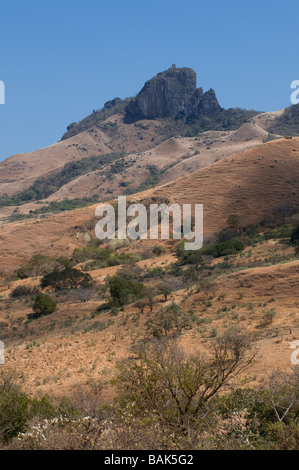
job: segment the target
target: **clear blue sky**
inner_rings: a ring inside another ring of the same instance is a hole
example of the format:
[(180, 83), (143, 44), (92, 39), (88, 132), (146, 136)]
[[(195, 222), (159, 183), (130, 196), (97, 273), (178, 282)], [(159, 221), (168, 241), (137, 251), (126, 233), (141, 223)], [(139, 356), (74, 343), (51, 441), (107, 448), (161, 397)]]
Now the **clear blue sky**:
[(0, 105), (0, 159), (17, 153), (28, 152), (53, 143), (60, 139), (68, 124), (81, 119), (116, 96), (123, 98), (133, 95), (140, 90), (146, 80), (176, 63), (178, 67), (192, 67), (197, 73), (198, 85), (205, 89), (214, 88), (220, 103), (224, 108), (237, 106), (268, 111), (279, 109), (290, 105), (290, 82), (299, 78), (298, 58), (299, 36), (299, 0), (179, 0), (0, 0), (0, 78), (6, 85), (6, 105)]

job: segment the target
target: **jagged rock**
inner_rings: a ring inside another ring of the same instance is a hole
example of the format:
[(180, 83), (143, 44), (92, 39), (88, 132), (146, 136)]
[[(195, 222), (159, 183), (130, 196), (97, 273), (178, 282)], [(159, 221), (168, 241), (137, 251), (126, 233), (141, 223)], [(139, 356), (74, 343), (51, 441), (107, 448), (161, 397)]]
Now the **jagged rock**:
[(215, 92), (211, 89), (204, 94), (202, 88), (196, 89), (196, 74), (191, 68), (179, 68), (173, 67), (164, 72), (160, 73), (150, 80), (146, 82), (139, 94), (130, 102), (126, 108), (125, 123), (134, 122), (141, 119), (149, 119), (182, 116), (198, 118), (204, 115), (210, 115), (218, 112), (221, 108), (217, 100)]
[(159, 74), (150, 80), (146, 82), (143, 88), (134, 100), (127, 106), (125, 119), (132, 122), (144, 118), (149, 119), (169, 117), (175, 117), (178, 113), (182, 111), (196, 90), (196, 74), (192, 69), (188, 68), (173, 68)]
[(202, 88), (198, 88), (185, 108), (184, 112), (186, 117), (198, 119), (203, 116), (208, 116), (220, 112), (221, 108), (216, 97), (215, 90), (211, 89), (204, 93), (203, 92)]
[(104, 104), (104, 108), (109, 109), (117, 105), (118, 104), (122, 103), (122, 100), (118, 97), (117, 97), (112, 100), (108, 101)]

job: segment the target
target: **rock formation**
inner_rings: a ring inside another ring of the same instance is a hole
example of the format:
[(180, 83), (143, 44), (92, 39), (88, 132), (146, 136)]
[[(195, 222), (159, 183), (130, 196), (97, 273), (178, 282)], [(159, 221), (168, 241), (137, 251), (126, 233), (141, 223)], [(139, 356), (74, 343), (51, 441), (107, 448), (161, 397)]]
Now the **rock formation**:
[(146, 82), (144, 86), (137, 96), (126, 106), (125, 122), (133, 122), (142, 119), (147, 119), (164, 118), (182, 116), (196, 118), (213, 114), (221, 110), (214, 91), (211, 89), (204, 94), (202, 88), (196, 89), (196, 74), (191, 68), (176, 68), (173, 64), (172, 68), (160, 73), (150, 80)]

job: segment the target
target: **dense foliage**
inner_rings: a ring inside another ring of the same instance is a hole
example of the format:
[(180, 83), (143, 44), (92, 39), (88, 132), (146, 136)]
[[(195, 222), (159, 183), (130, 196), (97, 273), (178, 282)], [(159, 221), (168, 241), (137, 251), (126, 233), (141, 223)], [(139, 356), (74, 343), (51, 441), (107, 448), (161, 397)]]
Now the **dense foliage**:
[(61, 271), (57, 270), (47, 274), (41, 279), (41, 285), (43, 288), (50, 287), (56, 290), (71, 289), (82, 287), (88, 288), (93, 284), (92, 277), (87, 273), (83, 273), (81, 270), (69, 267)]

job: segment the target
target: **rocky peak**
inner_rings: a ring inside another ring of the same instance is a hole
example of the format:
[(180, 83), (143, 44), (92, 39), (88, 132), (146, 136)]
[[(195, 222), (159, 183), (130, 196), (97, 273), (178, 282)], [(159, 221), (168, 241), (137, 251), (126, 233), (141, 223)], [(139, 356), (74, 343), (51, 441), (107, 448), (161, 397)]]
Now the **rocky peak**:
[(133, 122), (142, 119), (150, 119), (171, 117), (175, 117), (179, 115), (197, 117), (214, 113), (221, 109), (216, 97), (215, 93), (212, 89), (204, 94), (202, 88), (196, 89), (196, 73), (190, 68), (177, 68), (174, 64), (171, 68), (158, 74), (153, 78), (146, 82), (144, 86), (137, 96), (130, 102), (126, 108), (125, 122)]

